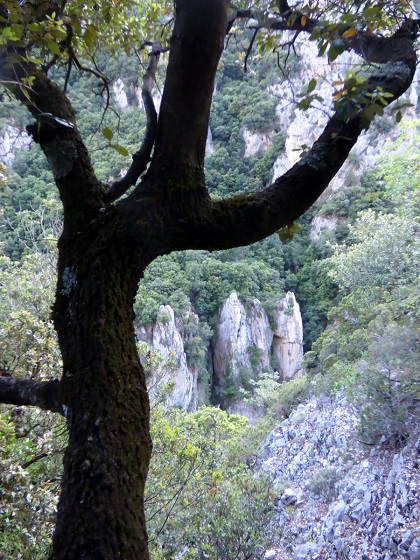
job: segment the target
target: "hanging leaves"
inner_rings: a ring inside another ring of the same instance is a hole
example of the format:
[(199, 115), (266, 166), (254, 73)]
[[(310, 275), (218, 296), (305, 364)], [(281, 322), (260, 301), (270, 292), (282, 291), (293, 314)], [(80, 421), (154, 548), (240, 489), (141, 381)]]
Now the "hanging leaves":
[(102, 129), (102, 133), (106, 140), (111, 141), (113, 137), (113, 132), (109, 127), (105, 127)]
[(129, 151), (124, 147), (120, 145), (116, 144), (110, 144), (110, 147), (117, 151), (120, 155), (127, 157), (129, 155)]
[(277, 232), (279, 236), (279, 238), (282, 243), (286, 243), (292, 240), (293, 239), (295, 234), (301, 231), (302, 227), (298, 224), (293, 222), (293, 223), (287, 225), (283, 227)]
[(111, 143), (112, 139), (113, 139), (114, 135), (113, 131), (108, 127), (104, 127), (102, 130), (102, 133), (104, 137), (109, 143), (109, 147), (113, 149), (123, 156), (126, 157), (129, 155), (129, 151), (124, 147), (118, 144), (115, 144)]

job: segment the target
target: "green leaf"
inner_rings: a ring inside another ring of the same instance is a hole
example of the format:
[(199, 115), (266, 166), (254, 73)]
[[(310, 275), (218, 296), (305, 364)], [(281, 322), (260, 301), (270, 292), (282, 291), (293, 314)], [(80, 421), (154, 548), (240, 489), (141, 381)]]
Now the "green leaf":
[(30, 96), (29, 92), (25, 86), (21, 85), (20, 84), (20, 89), (21, 91), (30, 102), (30, 99), (31, 101)]
[(103, 9), (103, 13), (104, 21), (109, 24), (111, 21), (111, 17), (110, 10), (109, 6), (107, 6)]
[(346, 46), (344, 42), (339, 39), (334, 41), (331, 45), (330, 49), (328, 51), (328, 57), (331, 63), (333, 61), (341, 54), (346, 50)]
[(13, 24), (15, 25), (12, 25), (11, 29), (13, 33), (15, 41), (16, 40), (20, 40), (22, 37), (24, 29), (23, 25), (17, 24)]
[(123, 156), (127, 157), (129, 154), (128, 150), (122, 146), (117, 144), (110, 144), (110, 146), (120, 154)]
[(300, 225), (293, 222), (293, 223), (287, 225), (283, 227), (277, 232), (282, 243), (286, 243), (294, 238), (294, 235), (300, 231), (302, 229)]
[(395, 119), (397, 123), (400, 123), (402, 119), (402, 115), (401, 111), (398, 111), (396, 115), (396, 118)]
[(51, 53), (58, 56), (61, 56), (61, 51), (59, 45), (55, 42), (51, 40), (47, 41), (47, 46)]
[(38, 23), (30, 23), (27, 25), (27, 29), (32, 32), (37, 33), (39, 33), (41, 30), (42, 29), (40, 24)]
[(307, 94), (311, 93), (316, 87), (317, 83), (317, 81), (314, 77), (313, 79), (311, 79), (307, 86)]
[(20, 63), (25, 61), (25, 58), (17, 53), (13, 52), (14, 53), (9, 54), (6, 59), (9, 64), (13, 64)]
[(85, 31), (84, 36), (84, 40), (88, 48), (92, 48), (93, 45), (97, 37), (97, 32), (94, 26), (90, 25), (88, 25)]
[(105, 138), (109, 141), (111, 141), (114, 135), (112, 130), (108, 127), (104, 127), (102, 130), (102, 133)]

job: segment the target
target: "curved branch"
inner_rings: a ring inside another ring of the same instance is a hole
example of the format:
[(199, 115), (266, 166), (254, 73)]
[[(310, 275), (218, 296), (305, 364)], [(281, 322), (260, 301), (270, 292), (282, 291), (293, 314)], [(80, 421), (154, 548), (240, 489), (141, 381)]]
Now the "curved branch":
[[(264, 238), (293, 221), (305, 212), (319, 197), (343, 164), (362, 131), (368, 127), (365, 109), (372, 109), (372, 98), (368, 96), (379, 89), (391, 95), (389, 99), (393, 101), (402, 95), (412, 83), (416, 67), (416, 55), (409, 35), (417, 24), (407, 24), (406, 32), (399, 31), (389, 38), (375, 37), (374, 44), (365, 56), (372, 61), (379, 56), (382, 64), (366, 65), (369, 73), (365, 94), (366, 104), (362, 107), (356, 104), (350, 96), (345, 102), (346, 106), (341, 105), (330, 119), (321, 135), (307, 154), (287, 172), (266, 189), (251, 195), (240, 195), (227, 200), (215, 201), (203, 199), (199, 211), (191, 212), (192, 218), (185, 225), (185, 234), (174, 249), (196, 249), (219, 250), (249, 244)], [(179, 222), (174, 226), (179, 229)], [(387, 61), (382, 60), (385, 55)]]
[(279, 1), (279, 5), (280, 17), (267, 17), (266, 13), (262, 11), (253, 9), (235, 9), (230, 15), (227, 28), (228, 33), (237, 19), (252, 19), (257, 21), (257, 27), (267, 29), (282, 31), (303, 31), (312, 33), (316, 26), (320, 26), (320, 21), (314, 18), (309, 17), (298, 11), (293, 11), (286, 2)]
[[(74, 219), (81, 222), (91, 219), (103, 206), (103, 188), (94, 171), (87, 149), (77, 128), (74, 111), (67, 97), (61, 88), (33, 65), (22, 62), (11, 66), (6, 64), (8, 53), (8, 46), (0, 54), (0, 80), (16, 83), (13, 94), (28, 110), (36, 122), (27, 126), (27, 131), (40, 146), (48, 161), (58, 188), (65, 212), (69, 208), (78, 208), (73, 214)], [(32, 79), (30, 87), (25, 83), (29, 75)]]
[(63, 415), (64, 411), (62, 403), (61, 392), (61, 383), (57, 380), (53, 380), (44, 382), (0, 376), (0, 403), (21, 406), (36, 406), (42, 409), (58, 413)]
[(256, 38), (259, 30), (258, 26), (257, 28), (255, 28), (255, 29), (250, 42), (246, 51), (245, 57), (244, 60), (244, 71), (247, 72), (247, 66), (248, 60), (250, 55)]
[(157, 127), (157, 114), (153, 99), (152, 92), (155, 83), (157, 66), (161, 52), (162, 52), (160, 43), (154, 43), (150, 54), (149, 65), (143, 78), (142, 95), (147, 121), (145, 136), (142, 144), (140, 148), (133, 156), (132, 164), (123, 178), (114, 182), (104, 196), (104, 202), (113, 202), (124, 194), (130, 187), (134, 185), (145, 170), (150, 160), (151, 153), (156, 139)]

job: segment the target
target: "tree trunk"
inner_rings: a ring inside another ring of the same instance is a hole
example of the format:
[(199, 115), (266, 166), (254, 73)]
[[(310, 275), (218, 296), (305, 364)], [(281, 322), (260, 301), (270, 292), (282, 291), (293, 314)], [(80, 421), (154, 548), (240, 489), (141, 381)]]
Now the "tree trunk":
[(63, 404), (69, 427), (69, 442), (64, 458), (64, 471), (51, 559), (57, 560), (117, 560), (145, 560), (149, 559), (143, 504), (144, 488), (151, 451), (151, 442), (149, 432), (149, 405), (144, 373), (136, 351), (133, 321), (133, 301), (136, 292), (139, 267), (135, 270), (130, 249), (110, 240), (112, 233), (103, 226), (98, 229), (67, 238), (66, 229), (59, 244), (60, 250), (57, 293), (54, 316), (63, 358)]

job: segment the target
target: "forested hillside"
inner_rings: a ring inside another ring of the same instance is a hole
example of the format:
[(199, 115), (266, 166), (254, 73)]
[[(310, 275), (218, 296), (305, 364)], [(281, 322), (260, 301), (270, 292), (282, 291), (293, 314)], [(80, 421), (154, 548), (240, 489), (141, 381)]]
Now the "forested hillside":
[[(260, 470), (260, 448), (271, 429), (308, 398), (333, 399), (344, 394), (356, 415), (353, 435), (365, 450), (376, 444), (399, 450), (416, 436), (419, 398), (419, 271), (420, 257), (418, 221), (420, 170), (417, 148), (420, 138), (415, 85), (397, 109), (403, 112), (402, 122), (396, 109), (385, 111), (351, 154), (347, 165), (324, 196), (295, 223), (259, 243), (225, 251), (182, 251), (157, 258), (146, 270), (135, 303), (135, 328), (148, 328), (159, 320), (160, 305), (169, 305), (190, 336), (187, 357), (195, 363), (208, 390), (201, 394), (202, 408), (189, 412), (164, 407), (171, 382), (159, 386), (152, 409), (154, 452), (145, 502), (153, 560), (180, 558), (242, 559), (260, 558), (279, 541), (272, 515), (289, 481), (273, 484), (267, 473)], [(4, 161), (0, 169), (0, 349), (1, 376), (16, 375), (41, 380), (60, 376), (61, 360), (50, 315), (55, 282), (56, 244), (61, 228), (61, 208), (52, 174), (39, 147), (25, 136), (26, 115), (7, 94), (1, 94), (0, 131)], [(282, 168), (307, 147), (292, 131), (308, 134), (317, 125), (310, 101), (323, 105), (323, 98), (307, 101), (312, 91), (307, 82), (307, 68), (313, 61), (298, 50), (280, 58), (263, 53), (243, 62), (251, 35), (239, 35), (230, 41), (217, 74), (206, 153), (206, 177), (212, 196), (222, 198), (264, 188)], [(0, 558), (42, 559), (48, 554), (57, 496), (62, 453), (66, 439), (65, 421), (37, 410), (10, 409), (1, 404), (0, 431), (3, 452), (0, 459)], [(288, 291), (294, 292), (302, 313), (305, 357), (303, 375), (283, 384), (274, 371), (253, 376), (235, 395), (259, 411), (260, 420), (251, 426), (243, 416), (229, 415), (215, 406), (224, 401), (212, 392), (208, 368), (210, 345), (222, 305), (233, 291), (245, 305), (257, 297), (269, 317), (278, 302)], [(138, 83), (144, 70), (136, 57), (123, 55), (111, 64), (104, 53), (97, 57), (98, 68), (105, 67), (110, 80), (111, 108), (104, 112), (104, 94), (94, 74), (70, 73), (67, 93), (78, 115), (79, 128), (90, 151), (97, 174), (101, 181), (110, 181), (130, 165), (127, 154), (135, 151), (139, 132), (147, 126)], [(164, 374), (174, 368), (172, 361), (149, 348), (141, 347), (147, 367)], [(275, 109), (285, 104), (279, 87), (279, 71), (295, 78), (295, 90), (280, 118)], [(326, 482), (313, 479), (310, 491), (328, 503), (335, 497), (334, 475)], [(58, 83), (65, 83), (65, 71), (55, 70)], [(337, 80), (351, 60), (335, 68)], [(153, 96), (160, 102), (159, 77)]]

